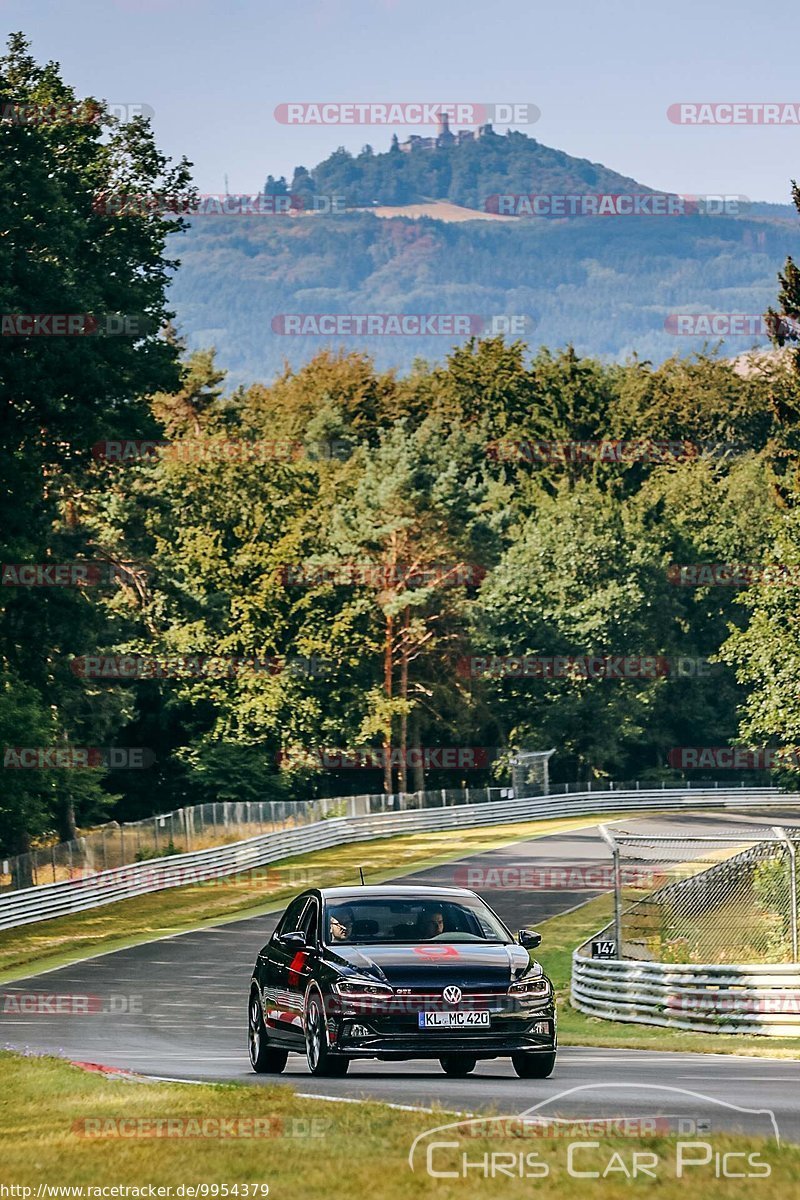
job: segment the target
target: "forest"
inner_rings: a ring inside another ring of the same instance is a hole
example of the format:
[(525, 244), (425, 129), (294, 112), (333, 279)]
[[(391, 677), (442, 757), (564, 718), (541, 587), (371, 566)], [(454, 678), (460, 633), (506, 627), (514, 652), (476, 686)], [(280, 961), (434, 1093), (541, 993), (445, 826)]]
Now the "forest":
[[(99, 125), (1, 122), (0, 196), (0, 290), (4, 314), (93, 314), (79, 337), (8, 335), (3, 354), (3, 586), (0, 592), (0, 713), (5, 785), (0, 794), (1, 850), (12, 853), (111, 816), (124, 820), (203, 800), (284, 798), (475, 784), (504, 779), (515, 748), (554, 749), (553, 779), (717, 778), (722, 760), (684, 753), (693, 748), (752, 748), (738, 769), (763, 774), (767, 747), (778, 776), (791, 770), (800, 732), (800, 637), (797, 624), (800, 356), (779, 318), (800, 320), (800, 280), (794, 263), (774, 255), (774, 308), (766, 319), (776, 350), (748, 374), (713, 353), (607, 363), (568, 344), (555, 351), (500, 336), (477, 336), (398, 372), (376, 364), (366, 347), (326, 349), (247, 387), (227, 379), (211, 345), (190, 351), (176, 329), (169, 285), (185, 221), (162, 206), (139, 212), (103, 211), (94, 201), (124, 173), (131, 187), (166, 197), (191, 188), (189, 163), (165, 160), (144, 117), (122, 124), (109, 115)], [(77, 99), (55, 70), (35, 64), (23, 39), (14, 37), (0, 65), (0, 96), (70, 107)], [(138, 326), (97, 320), (112, 314), (141, 314)], [(307, 261), (308, 283), (321, 288), (320, 264)], [(362, 252), (355, 226), (351, 243), (353, 264)]]

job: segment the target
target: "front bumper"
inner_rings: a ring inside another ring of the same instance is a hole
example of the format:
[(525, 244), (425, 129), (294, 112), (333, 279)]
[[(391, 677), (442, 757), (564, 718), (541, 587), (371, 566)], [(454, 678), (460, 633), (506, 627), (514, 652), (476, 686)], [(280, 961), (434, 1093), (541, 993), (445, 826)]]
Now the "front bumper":
[(522, 1008), (519, 1004), (503, 1002), (474, 1005), (489, 1011), (490, 1025), (447, 1030), (419, 1028), (418, 1015), (426, 1007), (421, 1004), (408, 1006), (398, 1013), (397, 1006), (362, 1005), (358, 1003), (340, 1003), (328, 1018), (328, 1031), (331, 1047), (352, 1057), (394, 1057), (437, 1058), (449, 1053), (462, 1053), (488, 1058), (509, 1055), (518, 1051), (552, 1053), (556, 1047), (557, 1033), (556, 1011), (551, 999), (543, 1003)]
[(448, 1038), (437, 1036), (426, 1039), (385, 1038), (359, 1039), (343, 1038), (336, 1045), (337, 1051), (348, 1056), (366, 1058), (394, 1059), (425, 1058), (437, 1059), (445, 1055), (463, 1053), (479, 1059), (505, 1057), (521, 1051), (530, 1052), (554, 1053), (555, 1045), (552, 1039), (545, 1042), (541, 1039), (527, 1038), (501, 1039), (466, 1037), (459, 1036)]

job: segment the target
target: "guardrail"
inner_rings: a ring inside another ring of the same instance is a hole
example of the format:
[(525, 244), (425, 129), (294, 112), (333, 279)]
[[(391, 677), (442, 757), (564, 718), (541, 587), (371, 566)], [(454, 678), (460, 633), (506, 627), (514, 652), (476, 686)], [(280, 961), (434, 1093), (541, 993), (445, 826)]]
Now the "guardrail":
[[(603, 779), (581, 783), (524, 784), (514, 789), (504, 786), (457, 789), (442, 788), (398, 795), (379, 793), (314, 798), (300, 801), (287, 799), (223, 801), (208, 802), (159, 813), (137, 821), (105, 823), (69, 841), (36, 846), (24, 854), (0, 858), (0, 893), (74, 878), (164, 856), (187, 853), (250, 838), (333, 815), (369, 815), (374, 813), (520, 797), (549, 796), (618, 791), (657, 791), (655, 781), (618, 781)], [(676, 778), (661, 781), (660, 790), (731, 790), (735, 787), (750, 789), (772, 786), (770, 779), (743, 781), (696, 781)]]
[(800, 797), (770, 788), (712, 790), (693, 789), (620, 791), (572, 793), (568, 796), (529, 797), (496, 801), (476, 799), (467, 794), (462, 803), (432, 808), (384, 812), (379, 814), (322, 819), (298, 828), (262, 835), (228, 845), (128, 865), (69, 880), (14, 891), (0, 897), (0, 930), (63, 916), (158, 890), (220, 878), (320, 849), (399, 834), (568, 816), (590, 815), (617, 812), (796, 804)]
[(572, 1006), (587, 1015), (613, 1020), (711, 1033), (752, 1034), (771, 1036), (800, 1037), (800, 966), (796, 964), (741, 965), (735, 964), (670, 964), (631, 960), (593, 960), (585, 955), (582, 947), (574, 952), (571, 995)]

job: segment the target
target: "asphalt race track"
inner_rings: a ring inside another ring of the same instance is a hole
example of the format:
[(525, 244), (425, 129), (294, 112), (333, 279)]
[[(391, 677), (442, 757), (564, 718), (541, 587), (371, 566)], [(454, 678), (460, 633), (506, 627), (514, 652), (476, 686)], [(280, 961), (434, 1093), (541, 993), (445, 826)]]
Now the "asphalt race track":
[[(344, 1079), (313, 1079), (302, 1057), (293, 1055), (283, 1076), (257, 1077), (250, 1069), (246, 1048), (246, 1006), (250, 973), (256, 954), (274, 927), (277, 916), (261, 916), (132, 947), (2, 986), (0, 1040), (7, 1048), (50, 1053), (163, 1078), (239, 1082), (254, 1085), (279, 1080), (307, 1094), (353, 1099), (368, 1097), (396, 1104), (426, 1107), (436, 1102), (450, 1112), (471, 1114), (490, 1108), (502, 1114), (517, 1114), (535, 1106), (540, 1116), (668, 1116), (681, 1133), (728, 1128), (770, 1135), (776, 1123), (782, 1140), (800, 1142), (800, 1063), (790, 1060), (562, 1047), (555, 1073), (549, 1080), (519, 1080), (508, 1060), (483, 1061), (468, 1079), (446, 1078), (437, 1062), (355, 1062)], [(523, 867), (557, 870), (566, 866), (607, 867), (610, 855), (594, 827), (511, 845), (409, 876), (408, 880), (474, 886), (515, 930), (568, 910), (597, 893), (573, 887), (526, 888)], [(630, 831), (676, 835), (742, 830), (743, 814), (689, 813), (627, 818), (617, 825)], [(12, 997), (24, 994), (90, 996), (92, 1012), (79, 1015), (15, 1012)], [(800, 825), (798, 811), (754, 810), (747, 817), (767, 827), (778, 821)], [(501, 870), (486, 881), (504, 880), (503, 888), (478, 886), (475, 871)]]

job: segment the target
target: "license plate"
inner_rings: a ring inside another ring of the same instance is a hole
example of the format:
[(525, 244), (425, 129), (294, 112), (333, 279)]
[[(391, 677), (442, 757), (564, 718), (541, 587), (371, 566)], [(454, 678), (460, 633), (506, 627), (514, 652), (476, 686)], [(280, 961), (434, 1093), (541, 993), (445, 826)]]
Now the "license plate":
[(471, 1011), (447, 1012), (434, 1011), (418, 1013), (418, 1023), (420, 1028), (429, 1029), (439, 1029), (483, 1027), (490, 1027), (490, 1014), (485, 1011)]

